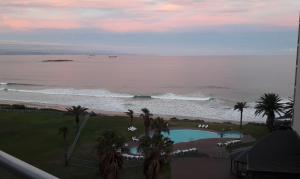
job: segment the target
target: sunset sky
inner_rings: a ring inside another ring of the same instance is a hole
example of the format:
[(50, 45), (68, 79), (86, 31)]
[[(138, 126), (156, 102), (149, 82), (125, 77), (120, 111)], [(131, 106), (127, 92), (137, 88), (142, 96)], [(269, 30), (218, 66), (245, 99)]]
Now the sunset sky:
[(90, 52), (111, 51), (127, 53), (173, 55), (229, 54), (294, 54), (296, 48), (298, 21), (300, 9), (300, 1), (296, 0), (171, 0), (54, 0), (0, 0), (0, 49), (30, 49), (37, 50), (41, 49), (54, 50), (61, 49)]

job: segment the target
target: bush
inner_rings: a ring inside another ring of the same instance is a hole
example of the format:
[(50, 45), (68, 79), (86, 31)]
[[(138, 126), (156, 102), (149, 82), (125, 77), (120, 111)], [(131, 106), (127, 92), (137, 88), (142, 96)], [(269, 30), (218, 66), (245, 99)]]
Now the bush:
[(88, 114), (92, 117), (97, 116), (97, 114), (93, 111), (92, 111)]
[(24, 109), (22, 110), (26, 109), (25, 105), (17, 104), (13, 104), (12, 107), (12, 109)]

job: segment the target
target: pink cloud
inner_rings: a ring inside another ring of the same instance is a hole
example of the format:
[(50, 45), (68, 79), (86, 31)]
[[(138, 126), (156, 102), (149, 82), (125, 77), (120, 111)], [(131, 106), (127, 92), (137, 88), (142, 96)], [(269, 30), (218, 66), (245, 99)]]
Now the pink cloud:
[[(117, 32), (131, 32), (150, 31), (155, 32), (216, 26), (233, 25), (237, 24), (242, 25), (288, 26), (295, 26), (296, 22), (294, 17), (298, 17), (298, 8), (300, 3), (293, 0), (283, 0), (265, 1), (255, 0), (251, 1), (235, 0), (221, 0), (217, 1), (205, 0), (197, 2), (190, 0), (175, 0), (171, 2), (161, 1), (131, 0), (34, 0), (0, 0), (0, 27), (15, 30), (30, 30), (43, 28), (50, 29), (96, 28), (101, 30)], [(53, 12), (60, 12), (58, 16), (53, 16)], [(87, 19), (86, 14), (89, 14)]]
[(60, 20), (48, 20), (48, 21), (33, 19), (27, 20), (29, 19), (16, 19), (8, 17), (3, 17), (0, 19), (0, 23), (4, 26), (12, 30), (23, 30), (42, 29), (73, 29), (81, 27), (79, 26), (81, 25), (75, 22)]

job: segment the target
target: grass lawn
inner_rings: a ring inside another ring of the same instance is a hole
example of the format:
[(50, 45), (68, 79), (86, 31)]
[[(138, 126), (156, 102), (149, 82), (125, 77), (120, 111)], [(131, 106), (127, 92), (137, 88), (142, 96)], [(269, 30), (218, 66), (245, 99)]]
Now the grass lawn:
[[(63, 154), (63, 137), (58, 135), (58, 128), (64, 126), (69, 127), (68, 142), (71, 143), (74, 137), (75, 122), (73, 116), (68, 116), (59, 111), (38, 111), (24, 112), (21, 110), (15, 110), (13, 111), (0, 111), (0, 149), (56, 176), (67, 179), (86, 178), (100, 178), (97, 168), (93, 167), (74, 166), (64, 167)], [(130, 140), (132, 135), (138, 136), (144, 133), (143, 122), (141, 119), (134, 119), (134, 125), (139, 129), (134, 133), (129, 133), (127, 129), (129, 122), (128, 117), (114, 116), (96, 116), (89, 119), (81, 134), (79, 142), (75, 149), (73, 157), (96, 162), (95, 148), (97, 135), (98, 137), (103, 130), (112, 129)], [(127, 178), (134, 179), (143, 178), (142, 165), (142, 161), (126, 161), (121, 172), (121, 178)], [(248, 124), (243, 127), (243, 132), (247, 133), (258, 139), (265, 135), (268, 132), (264, 126)], [(191, 121), (183, 121), (174, 120), (170, 121), (170, 128), (184, 127), (189, 128), (195, 128), (199, 122)], [(209, 129), (218, 130), (227, 129), (238, 130), (238, 125), (221, 123), (209, 123)], [(168, 167), (163, 170), (160, 178), (171, 178), (170, 168)], [(5, 174), (0, 168), (0, 176)]]
[[(100, 178), (97, 168), (75, 167), (76, 166), (64, 167), (63, 154), (63, 140), (62, 136), (58, 135), (58, 128), (62, 126), (67, 126), (69, 129), (68, 142), (71, 143), (74, 137), (75, 122), (72, 116), (66, 116), (63, 112), (51, 111), (41, 111), (25, 112), (14, 110), (16, 111), (0, 111), (0, 149), (35, 166), (61, 178), (69, 179), (84, 178)], [(128, 125), (129, 121), (127, 117), (120, 117), (98, 116), (96, 117), (91, 117), (83, 130), (78, 144), (74, 152), (74, 157), (78, 157), (82, 159), (92, 160), (96, 161), (95, 150), (97, 136), (99, 136), (101, 132), (107, 129), (116, 130), (120, 134), (130, 139), (132, 135), (140, 136), (143, 132), (143, 120), (136, 120), (134, 124), (139, 130), (133, 134), (127, 132)], [(121, 178), (130, 178), (135, 179), (143, 178), (142, 161), (126, 161), (121, 174)], [(170, 170), (165, 169), (161, 176), (164, 178), (170, 178)], [(0, 176), (10, 176), (0, 169)]]

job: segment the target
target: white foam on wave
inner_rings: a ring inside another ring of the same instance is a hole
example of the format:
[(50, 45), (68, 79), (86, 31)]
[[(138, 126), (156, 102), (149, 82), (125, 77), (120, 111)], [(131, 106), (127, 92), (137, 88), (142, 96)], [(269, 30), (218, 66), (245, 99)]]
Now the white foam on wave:
[(4, 82), (0, 82), (0, 85), (8, 85), (8, 83)]
[(34, 90), (15, 89), (7, 89), (7, 91), (12, 92), (34, 93), (36, 93), (50, 95), (62, 95), (79, 96), (96, 97), (100, 97), (119, 98), (130, 98), (134, 96), (128, 94), (114, 93), (107, 90), (100, 89), (96, 90), (86, 89), (52, 89)]
[[(177, 116), (197, 118), (204, 118), (220, 120), (224, 120), (239, 121), (240, 113), (233, 110), (231, 104), (228, 104), (221, 99), (216, 99), (208, 102), (198, 103), (194, 102), (195, 100), (206, 101), (212, 98), (182, 96), (170, 93), (161, 95), (153, 96), (154, 100), (149, 99), (143, 100), (137, 100), (133, 98), (133, 95), (121, 93), (114, 93), (107, 90), (97, 89), (98, 90), (86, 89), (46, 89), (42, 90), (8, 89), (3, 88), (3, 92), (0, 91), (0, 100), (24, 101), (28, 102), (37, 103), (57, 105), (65, 105), (69, 106), (76, 105), (81, 105), (96, 110), (118, 112), (123, 112), (130, 108), (136, 112), (140, 112), (140, 109), (144, 107), (148, 108), (153, 114), (160, 115)], [(244, 121), (263, 121), (260, 117), (254, 115), (254, 103), (249, 103), (251, 107), (244, 110)]]
[[(71, 88), (67, 89), (57, 88), (52, 89), (34, 90), (19, 89), (7, 88), (1, 88), (0, 90), (5, 90), (11, 92), (32, 93), (44, 94), (49, 95), (61, 95), (82, 96), (92, 97), (121, 98), (132, 98), (135, 96), (134, 95), (123, 93), (118, 93), (112, 92), (108, 90), (102, 89), (75, 89)], [(169, 100), (174, 100), (193, 101), (207, 101), (213, 99), (209, 97), (192, 97), (180, 95), (178, 95), (171, 93), (167, 93), (162, 95), (155, 95), (150, 97), (154, 99)]]
[(157, 99), (173, 100), (179, 100), (194, 101), (207, 101), (213, 99), (209, 97), (193, 97), (178, 95), (172, 93), (168, 93), (166, 94), (154, 96), (152, 96), (152, 98)]

